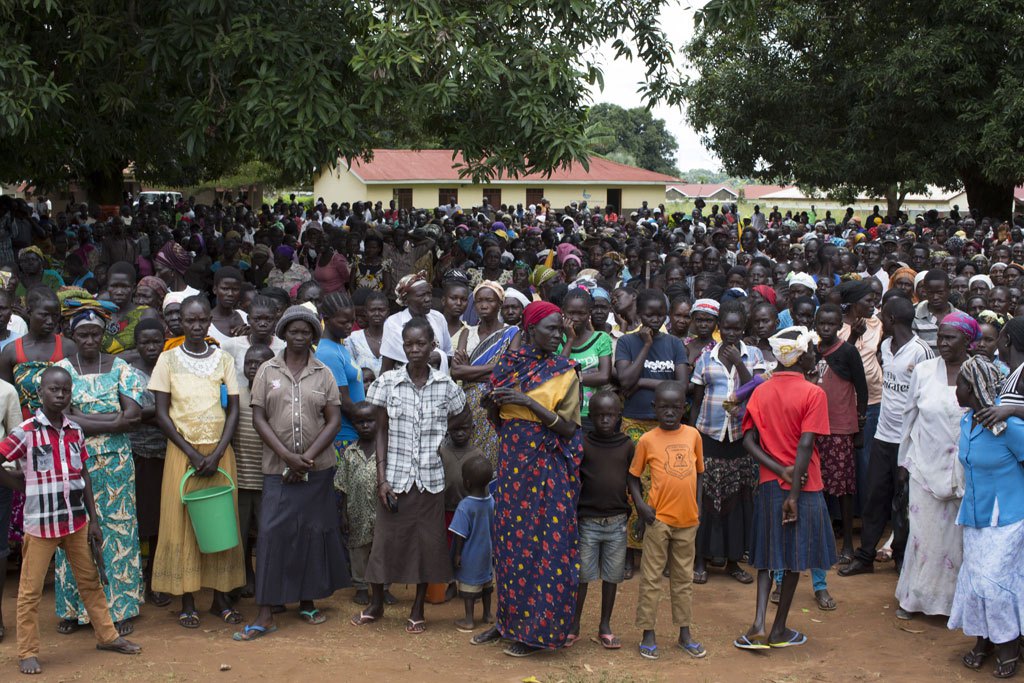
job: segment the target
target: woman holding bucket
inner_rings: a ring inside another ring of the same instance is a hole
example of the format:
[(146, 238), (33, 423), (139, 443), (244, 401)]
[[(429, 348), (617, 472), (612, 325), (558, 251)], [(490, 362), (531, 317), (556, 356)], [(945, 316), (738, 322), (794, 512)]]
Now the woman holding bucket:
[(337, 589), (351, 585), (344, 545), (339, 525), (333, 485), (336, 454), (332, 443), (341, 426), (340, 394), (334, 373), (312, 353), (312, 344), (320, 340), (321, 324), (316, 314), (304, 306), (291, 306), (277, 322), (276, 335), (287, 343), (284, 351), (262, 364), (252, 384), (253, 423), (263, 442), (263, 490), (257, 550), (255, 597), (260, 609), (255, 621), (233, 636), (238, 641), (251, 641), (276, 630), (272, 606), (300, 602), (300, 617), (310, 625), (322, 624), (327, 618), (315, 607), (314, 600), (330, 597)]
[[(157, 420), (168, 441), (161, 495), (160, 525), (152, 579), (152, 590), (182, 596), (182, 607), (178, 622), (185, 628), (198, 629), (200, 622), (192, 593), (204, 587), (213, 588), (214, 596), (210, 612), (227, 623), (236, 624), (243, 622), (242, 616), (232, 608), (226, 593), (245, 584), (242, 548), (237, 532), (237, 488), (234, 492), (234, 547), (214, 553), (201, 553), (193, 525), (212, 521), (191, 519), (182, 501), (182, 492), (224, 485), (224, 476), (217, 471), (226, 472), (233, 483), (236, 472), (235, 459), (230, 443), (238, 421), (239, 405), (237, 377), (232, 357), (205, 340), (211, 321), (211, 307), (204, 297), (190, 296), (182, 302), (180, 310), (184, 341), (182, 345), (161, 354), (150, 378), (149, 387), (155, 396)], [(227, 410), (221, 407), (221, 384), (227, 388)], [(183, 481), (192, 468), (195, 474)]]

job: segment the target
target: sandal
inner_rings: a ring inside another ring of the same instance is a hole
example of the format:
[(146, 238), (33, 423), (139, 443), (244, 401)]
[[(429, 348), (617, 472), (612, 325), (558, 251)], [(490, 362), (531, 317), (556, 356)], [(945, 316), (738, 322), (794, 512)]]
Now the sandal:
[(241, 632), (236, 632), (232, 635), (232, 639), (239, 642), (249, 642), (270, 634), (277, 631), (277, 626), (273, 625), (266, 627), (252, 624), (250, 625), (245, 625)]
[(627, 564), (626, 568), (624, 570), (623, 578), (628, 581), (632, 579), (634, 575), (634, 569), (631, 564)]
[(580, 638), (580, 635), (571, 633), (567, 635), (563, 645), (563, 649), (567, 649), (572, 647)]
[(315, 609), (300, 611), (299, 615), (307, 624), (314, 625), (319, 625), (323, 623), (327, 620), (326, 616), (318, 609), (314, 608)]
[(621, 648), (621, 643), (617, 636), (613, 634), (600, 634), (598, 635), (600, 643), (605, 649), (614, 650)]
[(190, 629), (195, 629), (200, 626), (200, 622), (198, 614), (195, 610), (190, 612), (180, 612), (178, 619), (179, 623), (182, 627)]
[(225, 623), (234, 625), (241, 624), (244, 620), (241, 614), (233, 608), (229, 607), (219, 611), (211, 610), (211, 614), (219, 617)]
[(777, 584), (770, 594), (769, 599), (772, 604), (779, 604), (781, 600), (781, 587)]
[(772, 648), (786, 648), (805, 644), (808, 640), (806, 635), (794, 630), (792, 635), (788, 638), (786, 640), (775, 643), (769, 642), (768, 645)]
[(825, 589), (814, 592), (815, 600), (819, 610), (826, 611), (833, 611), (838, 607), (834, 599)]
[(751, 584), (754, 580), (751, 575), (740, 567), (737, 567), (729, 573), (730, 576), (742, 584)]
[(363, 611), (351, 618), (350, 623), (355, 626), (362, 626), (376, 622), (378, 617), (367, 614)]
[(697, 659), (704, 658), (708, 654), (701, 644), (697, 642), (690, 642), (688, 643), (679, 643), (679, 647), (690, 656)]
[(405, 630), (407, 633), (415, 635), (422, 634), (425, 630), (425, 620), (415, 620), (411, 619), (407, 619), (407, 623)]
[(126, 619), (114, 623), (116, 629), (119, 635), (126, 636), (134, 632), (134, 626), (131, 619)]
[(473, 645), (482, 645), (493, 642), (502, 638), (501, 634), (496, 627), (492, 627), (487, 630), (471, 638), (470, 643)]
[(114, 652), (127, 655), (136, 655), (140, 653), (142, 649), (139, 645), (132, 642), (122, 637), (119, 637), (112, 642), (95, 645), (97, 650)]
[(693, 583), (700, 585), (706, 584), (708, 581), (708, 574), (707, 570), (701, 570), (693, 572)]
[(63, 619), (58, 623), (57, 632), (63, 635), (69, 635), (79, 630), (81, 626), (76, 619)]
[(844, 565), (848, 564), (853, 561), (854, 557), (854, 552), (851, 550), (843, 550), (839, 555), (837, 561), (837, 565)]
[(145, 599), (148, 602), (158, 607), (167, 607), (171, 602), (171, 597), (166, 593), (150, 591), (146, 594)]
[(993, 672), (993, 676), (997, 678), (1009, 678), (1015, 675), (1017, 668), (1017, 664), (1019, 659), (1019, 655), (1007, 660), (1000, 660), (997, 656), (996, 661), (996, 666)]
[(992, 649), (990, 648), (984, 651), (978, 651), (974, 648), (962, 656), (962, 663), (968, 668), (974, 670), (980, 670), (988, 656), (992, 654)]
[(659, 659), (660, 655), (659, 656), (657, 645), (646, 645), (640, 642), (639, 647), (639, 654), (646, 659), (655, 660)]
[(523, 657), (527, 657), (543, 650), (545, 648), (531, 646), (521, 642), (513, 642), (503, 651), (506, 655), (519, 658)]
[(745, 650), (766, 650), (771, 648), (767, 643), (757, 640), (752, 640), (745, 634), (734, 640), (734, 647)]

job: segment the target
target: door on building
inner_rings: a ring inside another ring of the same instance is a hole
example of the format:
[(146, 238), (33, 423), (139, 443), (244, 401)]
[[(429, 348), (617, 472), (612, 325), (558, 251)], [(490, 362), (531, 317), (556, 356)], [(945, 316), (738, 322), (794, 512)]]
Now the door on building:
[(483, 196), (484, 202), (490, 206), (493, 209), (497, 210), (501, 204), (501, 188), (485, 187), (483, 191)]
[(539, 205), (544, 197), (544, 188), (526, 188), (526, 205)]
[(393, 197), (399, 210), (411, 210), (413, 207), (413, 190), (410, 188), (395, 188), (393, 191)]
[(448, 205), (453, 197), (458, 205), (458, 188), (440, 188), (438, 191), (438, 206), (440, 207)]
[(620, 213), (623, 209), (622, 204), (622, 190), (618, 188), (607, 188), (606, 207), (614, 207), (616, 213)]

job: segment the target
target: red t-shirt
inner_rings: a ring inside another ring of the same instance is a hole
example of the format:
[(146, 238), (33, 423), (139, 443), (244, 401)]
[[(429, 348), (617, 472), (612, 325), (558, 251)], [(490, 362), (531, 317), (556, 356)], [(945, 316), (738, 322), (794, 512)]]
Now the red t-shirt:
[[(795, 465), (797, 447), (802, 434), (809, 432), (819, 435), (830, 435), (827, 398), (824, 391), (818, 386), (808, 381), (798, 372), (777, 371), (772, 377), (755, 389), (748, 402), (742, 425), (744, 433), (755, 426), (759, 432), (761, 448), (784, 467)], [(802, 491), (821, 491), (823, 487), (821, 476), (819, 455), (815, 447), (807, 470), (808, 480)], [(778, 476), (762, 465), (760, 469), (760, 483), (778, 481), (784, 490), (790, 488)]]

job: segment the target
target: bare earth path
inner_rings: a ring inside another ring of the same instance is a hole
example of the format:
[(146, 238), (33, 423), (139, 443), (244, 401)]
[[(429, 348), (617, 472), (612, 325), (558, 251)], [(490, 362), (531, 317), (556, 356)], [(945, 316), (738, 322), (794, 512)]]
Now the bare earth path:
[[(655, 662), (641, 659), (636, 650), (640, 632), (632, 627), (637, 593), (636, 579), (621, 585), (613, 627), (624, 643), (620, 651), (606, 651), (589, 639), (596, 629), (599, 590), (594, 590), (584, 618), (583, 638), (570, 650), (519, 659), (508, 658), (494, 645), (475, 647), (451, 624), (461, 613), (461, 602), (427, 607), (428, 631), (416, 637), (403, 631), (411, 594), (409, 586), (393, 588), (402, 602), (388, 610), (384, 621), (357, 629), (348, 622), (357, 609), (350, 601), (351, 588), (320, 604), (330, 619), (318, 628), (299, 622), (294, 605), (278, 618), (279, 632), (258, 641), (240, 644), (230, 639), (234, 629), (203, 612), (201, 628), (190, 632), (177, 625), (175, 611), (144, 605), (133, 638), (145, 647), (142, 656), (130, 657), (97, 652), (89, 628), (66, 637), (56, 633), (52, 589), (48, 589), (42, 601), (42, 676), (30, 678), (17, 673), (15, 628), (16, 576), (9, 577), (3, 608), (8, 637), (0, 645), (0, 681), (338, 681), (520, 681), (534, 676), (540, 683), (599, 681), (742, 681), (747, 682), (989, 680), (988, 666), (981, 674), (966, 670), (958, 660), (973, 640), (947, 630), (943, 618), (920, 618), (910, 622), (896, 621), (893, 595), (896, 579), (891, 563), (874, 575), (842, 579), (829, 572), (830, 590), (840, 606), (836, 612), (820, 612), (814, 604), (809, 575), (802, 577), (789, 625), (810, 635), (805, 646), (761, 654), (734, 650), (731, 640), (747, 628), (753, 612), (754, 589), (713, 570), (708, 584), (694, 587), (695, 635), (709, 651), (706, 660), (693, 660), (672, 646), (674, 637), (667, 600), (662, 602), (659, 614), (661, 659)], [(244, 616), (255, 616), (255, 606), (250, 599), (238, 605)], [(196, 602), (208, 609), (210, 599), (207, 593)]]

